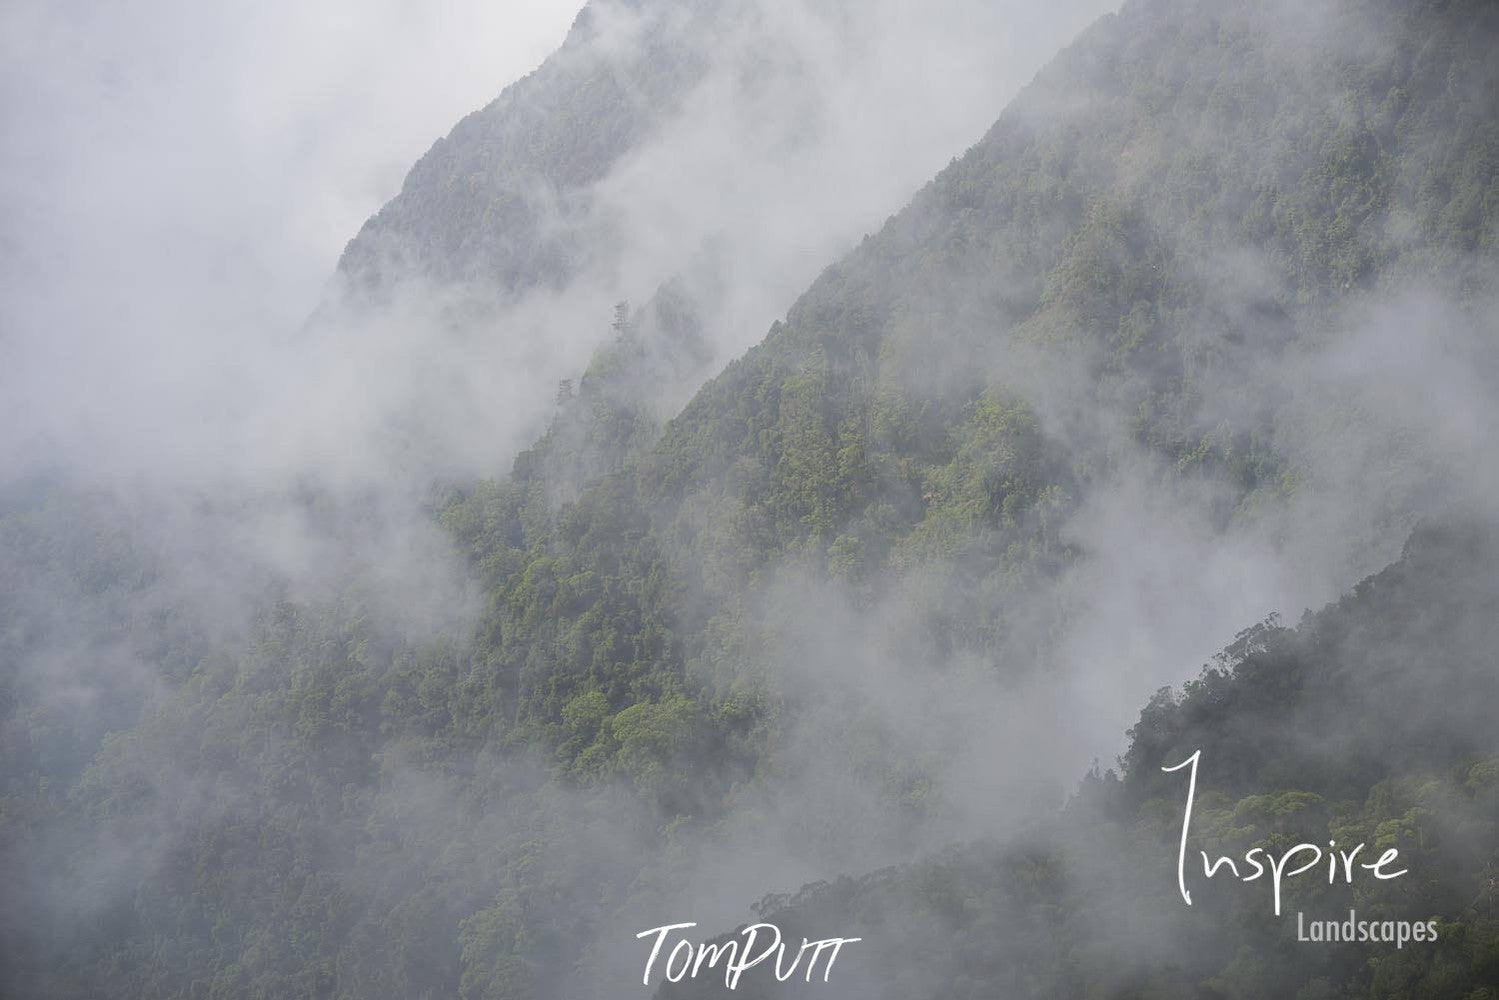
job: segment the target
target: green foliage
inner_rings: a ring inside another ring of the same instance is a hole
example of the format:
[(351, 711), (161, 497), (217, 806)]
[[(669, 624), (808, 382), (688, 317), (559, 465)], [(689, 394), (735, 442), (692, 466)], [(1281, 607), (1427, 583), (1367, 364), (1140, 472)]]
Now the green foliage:
[[(1056, 584), (1076, 562), (1065, 527), (1095, 485), (1143, 453), (1173, 482), (1222, 486), (1225, 521), (1282, 502), (1320, 474), (1277, 453), (1280, 399), (1207, 399), (1258, 360), (1315, 345), (1344, 296), (1424, 283), (1479, 305), (1499, 268), (1493, 5), (1339, 0), (1320, 13), (1317, 59), (1277, 49), (1283, 4), (1132, 0), (1065, 51), (976, 144), (858, 249), (827, 270), (755, 347), (713, 379), (675, 416), (659, 411), (659, 386), (702, 359), (693, 319), (668, 288), (619, 330), (506, 478), (456, 487), (435, 511), (482, 594), (473, 634), (412, 642), (349, 587), (327, 598), (299, 599), (267, 586), (241, 642), (213, 642), (172, 606), (152, 606), (153, 550), (101, 499), (39, 488), (6, 500), (0, 526), (0, 661), (19, 664), (50, 648), (84, 661), (150, 663), (151, 685), (106, 681), (97, 713), (70, 713), (18, 671), (0, 671), (0, 842), (13, 895), (3, 924), (5, 985), (23, 996), (522, 997), (548, 995), (629, 894), (671, 884), (670, 863), (642, 857), (681, 834), (712, 831), (768, 773), (799, 708), (773, 670), (790, 655), (764, 603), (777, 584), (796, 578), (858, 610), (895, 602), (913, 619), (911, 670), (963, 664), (999, 675), (1044, 660), (1064, 610)], [(1061, 831), (1045, 824), (1017, 849), (972, 844), (918, 864), (767, 901), (767, 910), (818, 929), (885, 920), (903, 931), (870, 989), (907, 997), (1482, 996), (1499, 974), (1494, 902), (1493, 662), (1453, 651), (1491, 650), (1493, 552), (1481, 533), (1423, 534), (1400, 563), (1293, 630), (1271, 620), (1247, 631), (1181, 692), (1163, 691), (1142, 711), (1120, 774), (1091, 775)], [(649, 48), (616, 73), (542, 71), (436, 146), (345, 258), (347, 273), (377, 275), (388, 236), (451, 277), (492, 270), (506, 288), (534, 287), (570, 274), (580, 235), (565, 226), (538, 236), (537, 176), (569, 186), (600, 175), (702, 67)], [(1177, 911), (1170, 866), (1178, 783), (1157, 768), (1198, 748), (1211, 760), (1201, 832), (1225, 849), (1280, 842), (1294, 831), (1398, 845), (1422, 876), (1355, 900), (1359, 908), (1441, 919), (1440, 945), (1397, 952), (1298, 952), (1254, 898), (1190, 921)], [(821, 735), (900, 817), (937, 808), (927, 767), (850, 711)], [(45, 593), (99, 613), (90, 621), (59, 621)], [(46, 893), (51, 884), (79, 886), (77, 914)], [(600, 853), (621, 840), (652, 851)]]
[[(1060, 817), (1038, 817), (1029, 832), (1004, 845), (972, 844), (922, 862), (765, 900), (760, 913), (782, 927), (833, 927), (881, 941), (844, 975), (908, 997), (1091, 997), (1482, 997), (1499, 969), (1499, 925), (1494, 916), (1499, 836), (1499, 736), (1476, 716), (1457, 718), (1451, 706), (1465, 698), (1492, 705), (1499, 696), (1499, 674), (1472, 659), (1499, 639), (1499, 586), (1491, 572), (1499, 541), (1491, 525), (1430, 529), (1412, 537), (1403, 559), (1292, 630), (1268, 622), (1244, 632), (1196, 682), (1158, 694), (1142, 712), (1120, 774), (1093, 771)], [(1251, 847), (1281, 853), (1296, 843), (1366, 845), (1363, 862), (1395, 847), (1406, 877), (1330, 884), (1322, 873), (1285, 881), (1285, 916), (1274, 917), (1267, 883), (1200, 878), (1196, 851), (1242, 859)], [(1364, 920), (1436, 921), (1438, 939), (1421, 943), (1310, 944), (1296, 939), (1296, 920), (1344, 919), (1351, 908)], [(1161, 773), (1193, 749), (1202, 753), (1187, 868), (1194, 899), (1190, 909), (1178, 898), (1175, 868), (1185, 794), (1183, 773)], [(1389, 649), (1406, 664), (1419, 660), (1418, 684), (1368, 665)], [(743, 985), (750, 996), (776, 996), (774, 980), (751, 969)], [(1398, 731), (1368, 729), (1382, 711), (1420, 720)], [(698, 984), (660, 990), (663, 997), (707, 995)], [(1362, 749), (1371, 736), (1381, 742), (1379, 754)], [(1462, 609), (1434, 617), (1432, 608)]]

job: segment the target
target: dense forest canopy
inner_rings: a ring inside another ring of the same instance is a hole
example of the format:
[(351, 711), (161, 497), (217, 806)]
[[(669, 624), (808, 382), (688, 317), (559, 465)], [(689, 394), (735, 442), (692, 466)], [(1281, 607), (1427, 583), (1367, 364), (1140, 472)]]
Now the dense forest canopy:
[[(796, 941), (824, 930), (880, 944), (862, 953), (853, 945), (830, 979), (844, 995), (968, 996), (1171, 997), (1486, 997), (1499, 973), (1499, 926), (1494, 911), (1499, 815), (1499, 746), (1486, 719), (1499, 687), (1492, 654), (1499, 617), (1494, 524), (1467, 522), (1417, 531), (1398, 561), (1291, 629), (1272, 619), (1247, 629), (1181, 689), (1164, 689), (1140, 712), (1121, 770), (1089, 773), (1060, 813), (1040, 816), (1020, 837), (950, 848), (916, 864), (822, 882), (762, 900), (757, 911)], [(1321, 872), (1284, 881), (1286, 919), (1275, 919), (1265, 878), (1248, 884), (1200, 877), (1195, 848), (1238, 858), (1255, 846), (1282, 851), (1301, 841), (1398, 851), (1407, 879), (1324, 879)], [(1364, 920), (1434, 920), (1437, 944), (1312, 946), (1300, 939), (1294, 915), (1343, 921), (1352, 909)], [(1191, 867), (1191, 908), (1177, 898), (1177, 847), (1187, 789), (1184, 773), (1161, 770), (1200, 752)], [(768, 965), (748, 969), (738, 988), (748, 996), (796, 995), (804, 976), (777, 984)], [(719, 995), (722, 986), (702, 977), (660, 995)]]
[[(708, 938), (759, 915), (813, 935), (862, 934), (822, 993), (847, 996), (1491, 997), (1499, 976), (1496, 833), (1494, 467), (1499, 191), (1499, 8), (1485, 2), (1130, 0), (1064, 48), (979, 139), (876, 231), (824, 270), (759, 342), (698, 387), (719, 343), (698, 283), (670, 280), (598, 319), (592, 362), (560, 388), (545, 432), (492, 479), (440, 478), (422, 494), (420, 537), (452, 559), (393, 603), (381, 585), (412, 565), (377, 496), (347, 503), (310, 484), (296, 493), (296, 521), (328, 532), (316, 582), (260, 565), (226, 578), (173, 520), (54, 472), (6, 483), (0, 501), (0, 848), (9, 894), (0, 914), (0, 981), (13, 996), (517, 998), (641, 995), (639, 929), (693, 919)], [(583, 194), (689, 95), (739, 16), (729, 5), (636, 1), (618, 60), (595, 63), (588, 39), (621, 10), (593, 4), (557, 57), (462, 124), (414, 168), (402, 192), (348, 247), (341, 269), (376, 313), (407, 279), (474, 283), (494, 298), (566, 283), (577, 263), (606, 242)], [(1298, 836), (1399, 847), (1413, 874), (1400, 882), (1290, 888), (1295, 910), (1437, 922), (1436, 945), (1311, 949), (1253, 888), (1206, 886), (1190, 911), (1175, 896), (1182, 780), (1159, 769), (1202, 750), (1196, 836), (1226, 854)], [(188, 506), (255, 513), (263, 496), (215, 496)], [(772, 997), (787, 987), (749, 975), (738, 992)]]

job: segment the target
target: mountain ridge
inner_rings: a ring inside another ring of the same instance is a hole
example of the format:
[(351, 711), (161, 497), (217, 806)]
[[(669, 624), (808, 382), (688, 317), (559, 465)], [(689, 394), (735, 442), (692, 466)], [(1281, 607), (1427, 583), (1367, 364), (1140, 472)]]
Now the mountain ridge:
[[(632, 53), (608, 39), (595, 3), (582, 8), (557, 52), (483, 108), (464, 117), (445, 137), (440, 137), (409, 171), (398, 194), (364, 224), (339, 257), (338, 272), (368, 291), (416, 276), (448, 283), (481, 278), (511, 296), (530, 287), (562, 287), (575, 272), (587, 241), (606, 237), (586, 227), (588, 187), (671, 111), (686, 86), (704, 72), (703, 59), (688, 59), (677, 42), (691, 31), (669, 23), (676, 4), (611, 4), (611, 13), (639, 9), (648, 20), (624, 29), (645, 47)], [(712, 4), (695, 17), (710, 19), (721, 4)], [(580, 119), (597, 127), (578, 128)]]
[[(1174, 619), (1257, 621), (1261, 596), (1297, 599), (1247, 575), (1211, 580), (1247, 554), (1334, 579), (1337, 589), (1383, 564), (1440, 494), (1480, 506), (1483, 469), (1410, 412), (1345, 388), (1325, 353), (1414, 287), (1453, 302), (1399, 334), (1446, 326), (1489, 362), (1499, 159), (1493, 119), (1495, 8), (1486, 4), (1337, 0), (1287, 26), (1279, 0), (1226, 8), (1197, 0), (1134, 0), (1069, 46), (983, 137), (856, 250), (829, 266), (764, 338), (661, 424), (658, 363), (692, 351), (703, 323), (668, 293), (617, 316), (616, 336), (559, 399), (550, 430), (499, 479), (445, 487), (432, 506), (482, 592), (472, 636), (414, 642), (352, 586), (325, 599), (273, 591), (257, 606), (242, 647), (217, 648), (129, 598), (145, 572), (125, 555), (40, 544), (29, 559), (125, 606), (99, 645), (144, 633), (163, 677), (135, 723), (74, 754), (59, 717), (6, 689), (25, 724), (4, 729), (15, 771), (0, 815), (18, 894), (45, 916), (30, 930), (9, 916), (4, 976), (30, 995), (609, 996), (640, 957), (615, 933), (691, 903), (716, 928), (771, 886), (814, 884), (804, 896), (765, 904), (881, 918), (972, 931), (958, 946), (979, 951), (1014, 928), (1011, 894), (1039, 918), (1013, 949), (916, 983), (896, 977), (860, 987), (990, 995), (998, 982), (1040, 995), (1263, 996), (1274, 936), (1255, 923), (1197, 927), (1198, 966), (1134, 966), (1114, 981), (1105, 938), (1087, 955), (1088, 922), (1059, 867), (1024, 836), (1056, 780), (1076, 780), (1061, 755), (1113, 714), (1089, 715), (1090, 700), (1143, 695), (1187, 658), (1150, 666), (1148, 634)], [(403, 201), (346, 258), (357, 275), (383, 227), (420, 219), (408, 237), (442, 281), (498, 274), (501, 288), (541, 287), (569, 272), (573, 232), (520, 259), (499, 217), (544, 212), (497, 172), (441, 204), (498, 198), (493, 215)], [(1166, 809), (1140, 775), (1226, 693), (1254, 701), (1291, 632), (1267, 625), (1183, 700), (1157, 698), (1141, 717), (1124, 792), (1097, 773), (1077, 808), (1112, 830), (1140, 821), (1140, 880), (1152, 873)], [(1418, 839), (1426, 819), (1358, 774), (1343, 790), (1365, 811), (1334, 816)], [(1371, 975), (1333, 959), (1293, 986), (1310, 998), (1351, 994), (1421, 958), (1402, 953)], [(23, 540), (64, 537), (77, 512), (40, 502), (3, 526)], [(1472, 954), (1436, 953), (1477, 987), (1492, 961), (1473, 920)], [(1295, 759), (1254, 776), (1277, 778), (1246, 811), (1305, 803), (1279, 781)], [(1388, 579), (1441, 570), (1426, 532)], [(1005, 762), (1047, 746), (1057, 773), (1031, 775)], [(1390, 629), (1435, 619), (1403, 598), (1387, 607)], [(1461, 887), (1476, 871), (1459, 851), (1432, 863)], [(1481, 584), (1492, 546), (1457, 542)], [(1237, 799), (1214, 813), (1214, 832), (1231, 839)], [(1021, 851), (947, 846), (1016, 835)], [(430, 153), (423, 178), (450, 168), (448, 142)], [(818, 876), (880, 871), (817, 889)], [(22, 649), (33, 633), (20, 621), (5, 637)], [(1471, 729), (1481, 698), (1450, 717)], [(1102, 913), (1139, 915), (1113, 896)], [(1418, 599), (1454, 589), (1411, 585)]]

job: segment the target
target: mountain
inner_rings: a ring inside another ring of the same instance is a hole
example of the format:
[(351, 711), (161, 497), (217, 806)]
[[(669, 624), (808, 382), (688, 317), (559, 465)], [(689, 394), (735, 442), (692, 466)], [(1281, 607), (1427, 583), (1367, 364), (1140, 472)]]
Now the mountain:
[[(560, 50), (484, 108), (463, 120), (414, 165), (399, 191), (348, 244), (324, 300), (303, 335), (317, 367), (323, 355), (357, 360), (374, 370), (357, 399), (340, 407), (368, 414), (338, 438), (345, 451), (399, 451), (378, 460), (461, 482), (489, 474), (537, 435), (559, 379), (576, 379), (595, 349), (606, 346), (609, 314), (622, 301), (636, 304), (636, 348), (652, 358), (654, 421), (671, 417), (712, 372), (753, 342), (824, 264), (929, 177), (949, 149), (978, 132), (1039, 62), (1033, 46), (1049, 49), (1103, 8), (1107, 0), (1068, 0), (1038, 19), (972, 0), (943, 0), (919, 13), (898, 0), (728, 4), (654, 0), (595, 0), (583, 8)], [(659, 344), (652, 318), (664, 289), (673, 329)], [(939, 52), (945, 71), (935, 78), (921, 69), (928, 52)], [(682, 350), (688, 316), (696, 344)], [(452, 405), (432, 405), (438, 392)]]
[[(93, 521), (97, 508), (36, 491), (11, 504), (0, 536), (27, 573), (101, 600), (88, 651), (139, 645), (160, 669), (136, 714), (83, 734), (20, 680), (6, 686), (5, 866), (15, 893), (4, 928), (3, 979), (18, 996), (605, 997), (640, 988), (637, 931), (679, 918), (727, 931), (758, 898), (763, 914), (884, 943), (840, 960), (860, 995), (1237, 996), (1482, 995), (1495, 961), (1482, 874), (1492, 866), (1492, 588), (1491, 440), (1499, 160), (1497, 11), (1487, 2), (1129, 0), (1062, 51), (980, 139), (877, 231), (823, 272), (768, 334), (660, 423), (661, 371), (713, 334), (696, 298), (667, 284), (643, 311), (619, 310), (614, 335), (558, 399), (549, 430), (500, 479), (443, 483), (430, 506), (480, 594), (472, 632), (432, 640), (387, 619), (356, 578), (328, 595), (271, 585), (250, 598), (242, 635), (206, 636), (141, 596), (154, 560)], [(661, 49), (674, 30), (721, 31), (729, 6), (638, 2), (618, 30), (585, 14), (557, 57), (438, 144), (345, 254), (342, 273), (377, 294), (402, 280), (484, 284), (487, 294), (560, 287), (604, 243), (585, 194), (712, 57)], [(1185, 915), (1175, 907), (1170, 849), (1178, 783), (1156, 769), (1203, 747), (1205, 830), (1234, 847), (1288, 834), (1285, 817), (1403, 845), (1424, 875), (1358, 906), (1442, 923), (1441, 948), (1304, 957), (1239, 896)], [(1097, 769), (1061, 812), (1059, 794), (1118, 715), (1185, 671), (1208, 629), (1215, 645), (1277, 602), (1320, 604), (1391, 561), (1347, 598), (1291, 630), (1267, 623), (1246, 633), (1180, 696), (1156, 695), (1139, 718), (1118, 777)], [(7, 653), (35, 656), (42, 600), (5, 604)]]
[(732, 17), (730, 4), (636, 3), (584, 7), (558, 52), (489, 105), (465, 118), (416, 163), (399, 192), (347, 245), (338, 270), (358, 287), (376, 288), (416, 277), (448, 282), (475, 281), (509, 294), (537, 286), (565, 287), (591, 249), (608, 237), (589, 216), (591, 187), (671, 113), (707, 68), (707, 56), (688, 43), (711, 35), (715, 24)]
[[(1475, 96), (1492, 92), (1495, 66), (1484, 43), (1494, 19), (1486, 5), (1328, 7), (1296, 29), (1311, 53), (1337, 43), (1349, 60), (1304, 62), (1280, 46), (1279, 7), (1135, 4), (1096, 25), (1043, 73), (980, 142), (855, 252), (826, 271), (767, 338), (702, 389), (648, 451), (559, 510), (540, 505), (534, 453), (522, 457), (511, 479), (479, 488), (444, 513), (495, 595), (484, 630), (497, 641), (485, 670), (511, 690), (494, 702), (502, 717), (562, 729), (567, 701), (601, 689), (613, 712), (695, 683), (726, 699), (763, 655), (747, 625), (756, 593), (787, 567), (846, 590), (854, 605), (878, 605), (934, 565), (951, 581), (937, 593), (921, 647), (947, 659), (970, 654), (1003, 670), (1014, 641), (1035, 652), (1033, 592), (1085, 554), (1070, 550), (1065, 525), (1129, 462), (1159, 469), (1183, 505), (1203, 501), (1214, 524), (1275, 519), (1321, 485), (1301, 442), (1323, 423), (1354, 419), (1358, 400), (1310, 399), (1285, 375), (1290, 364), (1312, 360), (1348, 315), (1420, 290), (1451, 292), (1447, 321), (1488, 337), (1484, 308), (1492, 292), (1494, 131)], [(1453, 476), (1416, 458), (1411, 482), (1379, 483), (1410, 524), (1435, 485)], [(1009, 605), (1025, 605), (1029, 620), (1005, 627)]]
[[(767, 965), (748, 969), (737, 988), (748, 998), (793, 995), (948, 997), (1190, 997), (1485, 997), (1499, 973), (1499, 921), (1494, 920), (1492, 872), (1499, 861), (1499, 745), (1485, 716), (1499, 690), (1492, 654), (1499, 615), (1494, 525), (1469, 522), (1421, 529), (1406, 544), (1402, 558), (1290, 629), (1271, 619), (1246, 630), (1180, 691), (1163, 690), (1140, 712), (1121, 773), (1092, 771), (1063, 813), (1043, 818), (1012, 843), (986, 842), (943, 851), (917, 864), (819, 883), (761, 901), (758, 913), (796, 940), (834, 933), (879, 946), (848, 945), (828, 981), (775, 982)], [(1271, 887), (1206, 881), (1196, 873), (1196, 845), (1252, 874), (1242, 856), (1256, 845), (1275, 854), (1300, 841), (1397, 852), (1407, 879), (1304, 877), (1284, 880), (1286, 919), (1274, 918)], [(1299, 936), (1296, 919), (1343, 921), (1351, 909), (1364, 921), (1432, 920), (1437, 943), (1312, 945)], [(1187, 786), (1185, 774), (1161, 771), (1200, 753), (1189, 860), (1192, 906), (1178, 899), (1176, 860)], [(719, 975), (661, 987), (660, 996), (720, 995)]]

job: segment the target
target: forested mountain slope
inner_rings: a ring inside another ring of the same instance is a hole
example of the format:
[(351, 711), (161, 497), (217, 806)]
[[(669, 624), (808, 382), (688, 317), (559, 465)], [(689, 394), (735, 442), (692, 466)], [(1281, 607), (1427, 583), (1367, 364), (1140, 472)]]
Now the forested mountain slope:
[[(1013, 638), (1033, 652), (1039, 608), (1017, 595), (1058, 572), (1069, 557), (1063, 524), (1121, 463), (1158, 464), (1168, 481), (1217, 484), (1208, 501), (1218, 522), (1271, 516), (1323, 474), (1297, 446), (1317, 425), (1362, 418), (1346, 399), (1305, 399), (1285, 371), (1336, 335), (1358, 307), (1418, 290), (1451, 293), (1446, 321), (1487, 342), (1491, 327), (1499, 140), (1486, 100), (1498, 80), (1491, 48), (1496, 13), (1487, 5), (1329, 4), (1295, 26), (1305, 51), (1286, 51), (1279, 6), (1138, 3), (1098, 24), (1048, 68), (984, 138), (857, 251), (827, 271), (765, 340), (703, 389), (646, 455), (559, 510), (532, 503), (538, 478), (527, 456), (511, 480), (481, 489), (445, 513), (479, 565), (491, 567), (490, 667), (521, 718), (560, 726), (569, 697), (599, 690), (616, 710), (709, 679), (727, 686), (757, 661), (746, 596), (788, 562), (873, 604), (929, 564), (960, 583), (941, 588), (919, 647), (950, 659), (956, 647), (1005, 670)], [(1449, 471), (1422, 467), (1404, 494), (1377, 498), (1410, 515)], [(1029, 619), (1007, 628), (1008, 612), (1023, 604)]]
[[(1249, 628), (1182, 689), (1160, 691), (1141, 712), (1119, 774), (1092, 772), (1062, 814), (1043, 819), (1011, 844), (986, 843), (946, 851), (913, 866), (825, 882), (760, 902), (759, 913), (791, 936), (864, 935), (842, 955), (829, 981), (775, 983), (766, 966), (748, 970), (738, 988), (747, 997), (797, 996), (986, 997), (1488, 997), (1499, 978), (1499, 934), (1493, 877), (1499, 854), (1499, 743), (1489, 716), (1498, 692), (1499, 589), (1493, 522), (1468, 522), (1417, 531), (1398, 561), (1290, 629), (1273, 620)], [(1363, 876), (1329, 885), (1322, 871), (1284, 880), (1283, 917), (1274, 917), (1272, 889), (1263, 878), (1247, 883), (1201, 878), (1196, 849), (1231, 858), (1248, 875), (1244, 854), (1258, 846), (1274, 854), (1297, 843), (1363, 845), (1371, 856), (1395, 848), (1407, 876), (1385, 881)], [(1364, 921), (1435, 921), (1435, 943), (1309, 943), (1299, 935), (1313, 921), (1346, 919), (1350, 908)], [(1188, 867), (1192, 906), (1178, 896), (1176, 860), (1187, 789), (1187, 772), (1162, 773), (1197, 751), (1200, 756)], [(722, 972), (658, 995), (720, 995)]]
[[(1406, 409), (1364, 391), (1369, 330), (1445, 347), (1479, 386), (1496, 384), (1492, 301), (1499, 205), (1498, 12), (1487, 2), (1132, 0), (1064, 50), (983, 137), (856, 250), (826, 270), (761, 343), (713, 379), (663, 428), (652, 420), (653, 343), (692, 345), (699, 324), (667, 295), (629, 316), (507, 478), (444, 486), (432, 507), (482, 593), (473, 634), (434, 642), (391, 627), (355, 580), (332, 596), (270, 589), (234, 644), (216, 645), (132, 597), (151, 576), (151, 560), (103, 532), (96, 552), (67, 542), (78, 509), (41, 491), (12, 506), (0, 540), (70, 586), (109, 598), (98, 649), (147, 636), (160, 671), (137, 721), (96, 741), (7, 687), (4, 858), (19, 905), (5, 928), (4, 981), (25, 996), (605, 997), (640, 988), (635, 932), (677, 915), (725, 927), (767, 889), (865, 871), (1044, 820), (1057, 804), (1018, 752), (1034, 734), (1079, 732), (1090, 689), (1142, 669), (1129, 637), (1083, 640), (1098, 593), (1133, 585), (1100, 551), (1147, 563), (1163, 538), (1194, 575), (1160, 589), (1184, 619), (1204, 577), (1260, 540), (1343, 585), (1392, 556), (1421, 515), (1489, 508), (1481, 446), (1493, 425), (1481, 391)], [(1141, 896), (1121, 891), (1120, 920), (1173, 889), (1156, 877), (1171, 818), (1148, 757), (1202, 741), (1217, 788), (1231, 798), (1310, 792), (1345, 809), (1328, 821), (1384, 823), (1411, 808), (1379, 783), (1432, 774), (1482, 822), (1492, 742), (1442, 742), (1421, 712), (1398, 667), (1429, 641), (1442, 677), (1493, 680), (1479, 649), (1485, 610), (1492, 551), (1483, 527), (1471, 542), (1422, 541), (1402, 564), (1297, 631), (1258, 630), (1179, 704), (1158, 698), (1137, 727), (1122, 786), (1098, 779), (1073, 807), (1106, 838), (1142, 825)], [(554, 281), (569, 268), (577, 234), (546, 229), (523, 255), (513, 240), (613, 154), (568, 124), (561, 108), (620, 105), (622, 134), (649, 127), (653, 106), (616, 78), (544, 69), (436, 149), (344, 258), (349, 274), (378, 274), (388, 235), (444, 280), (488, 273), (506, 287)], [(1121, 983), (1109, 951), (1087, 956), (1067, 921), (1091, 909), (1047, 856), (1002, 843), (772, 904), (948, 919), (974, 955), (891, 987), (929, 995), (1190, 995), (1234, 960), (1223, 941), (1248, 941), (1244, 963), (1269, 962), (1259, 931), (1195, 942), (1188, 961)], [(1466, 881), (1482, 862), (1457, 852), (1439, 904), (1480, 938)], [(1293, 705), (1309, 713), (1289, 726), (1358, 752), (1336, 767), (1326, 746), (1259, 739)], [(649, 46), (627, 56), (648, 98), (695, 64), (656, 61)], [(1284, 988), (1321, 976), (1334, 996), (1386, 974), (1330, 960)], [(19, 601), (5, 607), (6, 649), (27, 650), (37, 634)], [(1493, 959), (1479, 941), (1444, 995), (1477, 988)], [(1263, 995), (1271, 970), (1223, 971), (1222, 995)], [(1367, 702), (1311, 689), (1344, 686), (1368, 659), (1381, 666)], [(1477, 734), (1477, 697), (1447, 716), (1457, 735)], [(1385, 738), (1419, 749), (1401, 771)], [(535, 169), (542, 194), (503, 183)], [(1116, 660), (1087, 664), (1078, 652), (1118, 647)], [(1347, 733), (1330, 724), (1328, 705), (1347, 703)]]
[(699, 45), (730, 5), (713, 4), (641, 3), (584, 7), (558, 53), (483, 109), (468, 116), (414, 165), (397, 197), (370, 219), (347, 247), (338, 268), (362, 287), (373, 289), (418, 277), (451, 282), (470, 280), (509, 294), (538, 286), (562, 287), (576, 273), (587, 253), (610, 240), (590, 216), (590, 187), (673, 111), (705, 69), (708, 55)]

